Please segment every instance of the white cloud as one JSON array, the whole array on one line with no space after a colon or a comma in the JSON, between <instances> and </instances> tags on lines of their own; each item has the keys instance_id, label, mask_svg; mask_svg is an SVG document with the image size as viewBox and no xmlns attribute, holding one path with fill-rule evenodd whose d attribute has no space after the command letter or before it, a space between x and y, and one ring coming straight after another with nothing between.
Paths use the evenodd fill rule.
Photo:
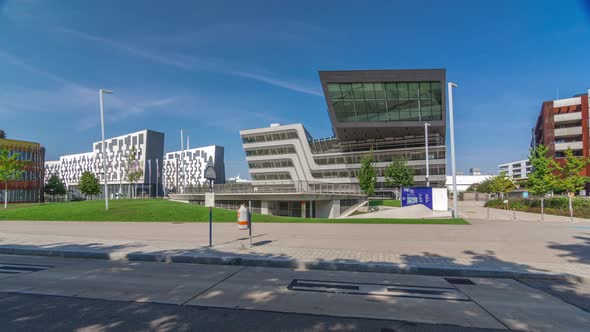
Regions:
<instances>
[{"instance_id":1,"label":"white cloud","mask_svg":"<svg viewBox=\"0 0 590 332\"><path fill-rule=\"evenodd\" d=\"M61 27L54 27L55 30L81 38L90 41L100 43L118 51L123 52L131 56L139 57L159 64L176 67L181 69L193 71L209 71L221 73L227 75L240 77L254 80L293 91L316 96L322 96L321 91L313 86L286 81L263 75L247 71L235 70L237 66L211 58L191 55L187 55L171 53L166 54L160 53L135 46L130 46L129 44L117 41L111 39Z\"/></svg>"}]
</instances>

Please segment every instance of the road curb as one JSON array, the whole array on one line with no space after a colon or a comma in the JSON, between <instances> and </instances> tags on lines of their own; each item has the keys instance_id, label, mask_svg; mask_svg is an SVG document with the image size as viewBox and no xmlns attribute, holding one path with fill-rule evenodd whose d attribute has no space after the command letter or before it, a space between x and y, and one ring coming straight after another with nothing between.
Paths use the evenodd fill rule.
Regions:
<instances>
[{"instance_id":1,"label":"road curb","mask_svg":"<svg viewBox=\"0 0 590 332\"><path fill-rule=\"evenodd\" d=\"M0 246L0 254L13 255L21 255L70 258L95 259L118 261L136 261L203 264L222 265L230 265L319 270L359 272L370 272L443 276L466 277L499 278L559 280L581 282L590 278L569 274L556 274L552 273L506 270L494 270L478 268L428 266L424 265L405 265L382 263L370 263L334 261L310 261L282 258L261 258L236 255L228 256L215 256L203 254L199 255L148 253L111 253L95 251L41 249L4 246Z\"/></svg>"}]
</instances>

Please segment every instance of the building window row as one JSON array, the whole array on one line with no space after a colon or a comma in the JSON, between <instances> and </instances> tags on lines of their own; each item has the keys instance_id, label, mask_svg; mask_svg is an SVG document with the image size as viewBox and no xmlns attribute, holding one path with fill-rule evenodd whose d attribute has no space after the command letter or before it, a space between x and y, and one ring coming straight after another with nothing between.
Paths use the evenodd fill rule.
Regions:
<instances>
[{"instance_id":1,"label":"building window row","mask_svg":"<svg viewBox=\"0 0 590 332\"><path fill-rule=\"evenodd\" d=\"M35 151L31 151L15 150L9 149L9 156L14 156L12 155L18 154L18 155L17 159L23 161L32 161L39 160L39 152Z\"/></svg>"},{"instance_id":2,"label":"building window row","mask_svg":"<svg viewBox=\"0 0 590 332\"><path fill-rule=\"evenodd\" d=\"M317 179L334 178L354 178L358 177L359 169L350 169L346 170L334 170L326 171L312 172L312 176ZM446 175L446 171L445 166L433 165L429 167L429 175ZM419 166L415 167L411 167L414 169L415 175L419 176L426 175L426 170L425 166ZM375 168L377 176L381 177L385 176L385 168Z\"/></svg>"},{"instance_id":3,"label":"building window row","mask_svg":"<svg viewBox=\"0 0 590 332\"><path fill-rule=\"evenodd\" d=\"M337 121L346 122L381 121L411 121L442 120L442 94L440 82L392 82L390 83L328 83L328 89L336 116Z\"/></svg>"},{"instance_id":4,"label":"building window row","mask_svg":"<svg viewBox=\"0 0 590 332\"><path fill-rule=\"evenodd\" d=\"M565 152L561 151L557 151L559 152L555 152L555 157L558 158L564 158L566 157ZM579 157L583 156L583 154L582 150L573 150L572 152L574 156L578 156Z\"/></svg>"},{"instance_id":5,"label":"building window row","mask_svg":"<svg viewBox=\"0 0 590 332\"><path fill-rule=\"evenodd\" d=\"M582 125L581 121L577 121L577 122L561 124L556 125L555 128L556 129L562 129L567 128L578 127L582 126Z\"/></svg>"},{"instance_id":6,"label":"building window row","mask_svg":"<svg viewBox=\"0 0 590 332\"><path fill-rule=\"evenodd\" d=\"M582 141L582 136L575 136L577 137L559 138L555 139L555 143L565 143L578 142Z\"/></svg>"},{"instance_id":7,"label":"building window row","mask_svg":"<svg viewBox=\"0 0 590 332\"><path fill-rule=\"evenodd\" d=\"M260 181L281 180L291 180L291 175L287 172L280 172L276 173L264 173L252 174L252 180L256 181Z\"/></svg>"},{"instance_id":8,"label":"building window row","mask_svg":"<svg viewBox=\"0 0 590 332\"><path fill-rule=\"evenodd\" d=\"M253 143L264 142L284 140L293 139L297 139L298 137L297 132L293 131L286 131L284 132L270 133L251 136L242 137L243 143Z\"/></svg>"},{"instance_id":9,"label":"building window row","mask_svg":"<svg viewBox=\"0 0 590 332\"><path fill-rule=\"evenodd\" d=\"M245 152L246 156L260 156L271 155L288 154L292 154L296 153L295 148L292 146L281 146L283 147L264 148L260 149L246 150Z\"/></svg>"},{"instance_id":10,"label":"building window row","mask_svg":"<svg viewBox=\"0 0 590 332\"><path fill-rule=\"evenodd\" d=\"M248 165L250 169L263 168L276 168L293 167L293 164L291 160L277 160L273 161L267 161L249 162Z\"/></svg>"},{"instance_id":11,"label":"building window row","mask_svg":"<svg viewBox=\"0 0 590 332\"><path fill-rule=\"evenodd\" d=\"M420 160L425 160L425 151L402 151L400 152L390 152L374 153L373 155L375 162L391 162L397 157L402 157L409 161ZM359 164L364 154L356 154L358 155L336 156L313 157L317 165L351 164ZM435 150L433 151L429 151L429 160L440 159L446 159L445 150Z\"/></svg>"}]
</instances>

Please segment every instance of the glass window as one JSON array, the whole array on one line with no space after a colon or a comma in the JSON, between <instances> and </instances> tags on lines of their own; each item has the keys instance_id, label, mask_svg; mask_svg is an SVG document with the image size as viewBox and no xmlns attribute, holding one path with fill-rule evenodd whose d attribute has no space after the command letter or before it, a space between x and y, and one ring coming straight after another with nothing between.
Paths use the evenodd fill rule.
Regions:
<instances>
[{"instance_id":1,"label":"glass window","mask_svg":"<svg viewBox=\"0 0 590 332\"><path fill-rule=\"evenodd\" d=\"M377 111L377 116L376 120L379 121L387 121L389 120L388 115L387 108L385 100L378 100L376 101Z\"/></svg>"},{"instance_id":2,"label":"glass window","mask_svg":"<svg viewBox=\"0 0 590 332\"><path fill-rule=\"evenodd\" d=\"M365 104L366 106L367 117L367 121L376 121L378 116L379 111L377 107L377 102L374 100L366 100Z\"/></svg>"},{"instance_id":3,"label":"glass window","mask_svg":"<svg viewBox=\"0 0 590 332\"><path fill-rule=\"evenodd\" d=\"M340 84L341 95L343 99L351 99L353 98L352 89L352 84L348 83L342 83L344 84Z\"/></svg>"},{"instance_id":4,"label":"glass window","mask_svg":"<svg viewBox=\"0 0 590 332\"><path fill-rule=\"evenodd\" d=\"M374 83L375 97L377 99L385 99L385 88L384 83Z\"/></svg>"},{"instance_id":5,"label":"glass window","mask_svg":"<svg viewBox=\"0 0 590 332\"><path fill-rule=\"evenodd\" d=\"M356 113L356 120L359 121L367 121L367 115L365 101L363 100L354 100L354 105Z\"/></svg>"},{"instance_id":6,"label":"glass window","mask_svg":"<svg viewBox=\"0 0 590 332\"><path fill-rule=\"evenodd\" d=\"M354 98L364 98L363 86L362 83L353 83L352 86L353 94Z\"/></svg>"},{"instance_id":7,"label":"glass window","mask_svg":"<svg viewBox=\"0 0 590 332\"><path fill-rule=\"evenodd\" d=\"M433 120L431 111L432 107L432 103L431 99L421 99L420 102L420 109L421 119L422 121Z\"/></svg>"},{"instance_id":8,"label":"glass window","mask_svg":"<svg viewBox=\"0 0 590 332\"><path fill-rule=\"evenodd\" d=\"M387 100L387 102L389 118L390 121L399 121L399 107L398 102L397 100L393 100L389 99L391 100Z\"/></svg>"},{"instance_id":9,"label":"glass window","mask_svg":"<svg viewBox=\"0 0 590 332\"><path fill-rule=\"evenodd\" d=\"M436 102L433 101L432 110L432 119L435 120L442 120L442 109L440 104L437 105Z\"/></svg>"},{"instance_id":10,"label":"glass window","mask_svg":"<svg viewBox=\"0 0 590 332\"><path fill-rule=\"evenodd\" d=\"M408 94L408 84L405 82L398 82L397 84L397 88L398 98L403 99L407 99L409 95Z\"/></svg>"},{"instance_id":11,"label":"glass window","mask_svg":"<svg viewBox=\"0 0 590 332\"><path fill-rule=\"evenodd\" d=\"M356 119L353 102L349 101L342 101L338 103L338 107L336 109L336 117L338 121L345 122L351 122L356 120Z\"/></svg>"},{"instance_id":12,"label":"glass window","mask_svg":"<svg viewBox=\"0 0 590 332\"><path fill-rule=\"evenodd\" d=\"M363 88L366 100L367 99L373 99L375 98L375 94L374 87L373 83L363 83Z\"/></svg>"},{"instance_id":13,"label":"glass window","mask_svg":"<svg viewBox=\"0 0 590 332\"><path fill-rule=\"evenodd\" d=\"M328 84L328 90L331 100L343 98L342 97L340 89L340 85L335 83L332 83Z\"/></svg>"},{"instance_id":14,"label":"glass window","mask_svg":"<svg viewBox=\"0 0 590 332\"><path fill-rule=\"evenodd\" d=\"M408 84L409 93L409 97L412 99L420 98L419 97L419 84L414 82L412 82Z\"/></svg>"},{"instance_id":15,"label":"glass window","mask_svg":"<svg viewBox=\"0 0 590 332\"><path fill-rule=\"evenodd\" d=\"M438 103L439 105L442 104L442 99L441 86L440 82L431 82L431 93L433 97Z\"/></svg>"},{"instance_id":16,"label":"glass window","mask_svg":"<svg viewBox=\"0 0 590 332\"><path fill-rule=\"evenodd\" d=\"M430 82L421 82L419 86L420 92L419 90L420 98L430 99L432 94L431 93L431 86Z\"/></svg>"},{"instance_id":17,"label":"glass window","mask_svg":"<svg viewBox=\"0 0 590 332\"><path fill-rule=\"evenodd\" d=\"M397 99L398 97L397 88L397 84L395 83L385 83L386 94L388 99Z\"/></svg>"},{"instance_id":18,"label":"glass window","mask_svg":"<svg viewBox=\"0 0 590 332\"><path fill-rule=\"evenodd\" d=\"M419 120L419 116L418 100L410 100L409 103L410 119L413 120Z\"/></svg>"}]
</instances>

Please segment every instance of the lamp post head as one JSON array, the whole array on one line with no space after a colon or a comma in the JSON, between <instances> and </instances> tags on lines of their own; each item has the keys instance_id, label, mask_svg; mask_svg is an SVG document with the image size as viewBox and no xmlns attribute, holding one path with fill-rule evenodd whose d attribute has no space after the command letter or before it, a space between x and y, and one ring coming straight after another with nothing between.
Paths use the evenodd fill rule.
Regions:
<instances>
[{"instance_id":1,"label":"lamp post head","mask_svg":"<svg viewBox=\"0 0 590 332\"><path fill-rule=\"evenodd\" d=\"M102 89L99 90L100 93L105 93L112 94L114 93L110 90Z\"/></svg>"},{"instance_id":2,"label":"lamp post head","mask_svg":"<svg viewBox=\"0 0 590 332\"><path fill-rule=\"evenodd\" d=\"M204 173L204 177L208 180L210 181L214 181L216 178L216 173L214 168L214 164L212 158L210 157L207 163L207 166Z\"/></svg>"},{"instance_id":3,"label":"lamp post head","mask_svg":"<svg viewBox=\"0 0 590 332\"><path fill-rule=\"evenodd\" d=\"M456 87L454 88L458 87L458 85L452 82L447 83L449 84L449 87Z\"/></svg>"}]
</instances>

